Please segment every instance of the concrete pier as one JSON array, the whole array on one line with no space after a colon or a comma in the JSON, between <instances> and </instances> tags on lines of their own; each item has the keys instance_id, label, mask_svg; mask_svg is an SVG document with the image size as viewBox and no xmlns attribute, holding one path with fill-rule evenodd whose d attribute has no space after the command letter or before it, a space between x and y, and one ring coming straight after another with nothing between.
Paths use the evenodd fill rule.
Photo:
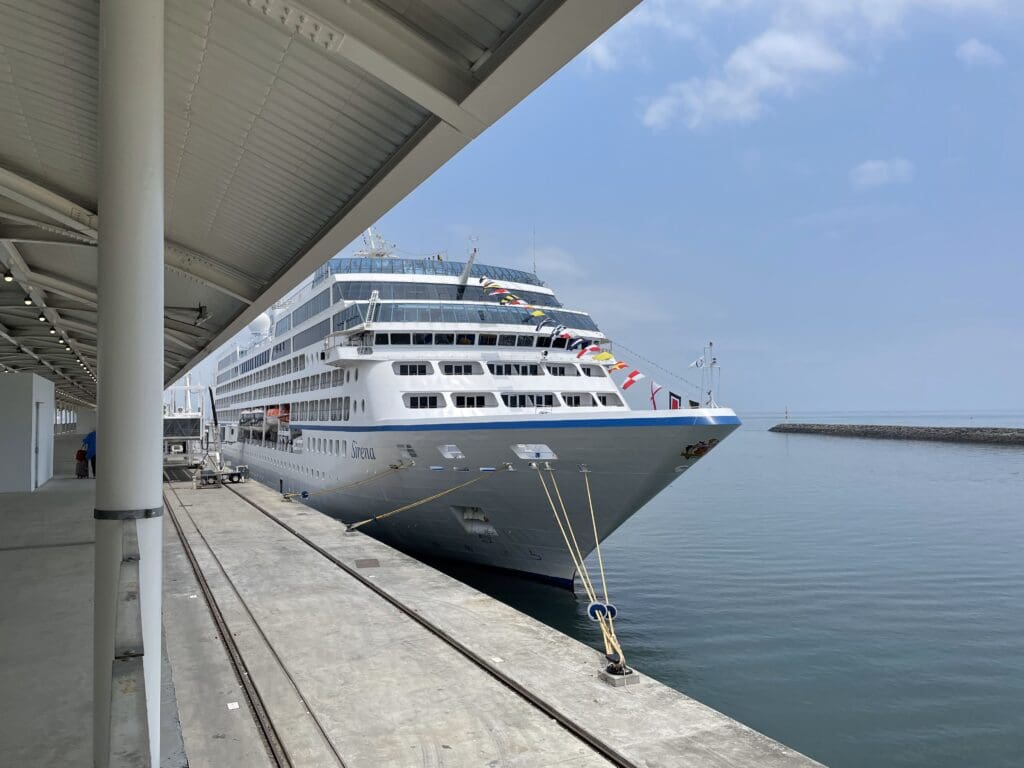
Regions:
<instances>
[{"instance_id":1,"label":"concrete pier","mask_svg":"<svg viewBox=\"0 0 1024 768\"><path fill-rule=\"evenodd\" d=\"M163 660L161 767L342 766L348 768L613 766L811 767L819 764L638 672L639 684L616 689L598 679L604 657L598 652L361 533L346 533L343 525L256 483L194 490L187 483L165 484ZM0 705L0 740L9 763L24 766L88 764L92 750L91 649L94 482L55 478L36 494L0 494L0 576L7 586L0 598L0 685L11 693ZM57 440L59 457L72 456L78 437Z\"/></svg>"},{"instance_id":2,"label":"concrete pier","mask_svg":"<svg viewBox=\"0 0 1024 768\"><path fill-rule=\"evenodd\" d=\"M253 753L253 734L271 731L270 740L297 764L361 766L657 766L812 766L815 762L638 672L640 684L616 689L599 680L602 654L361 533L347 533L341 524L256 484L197 490L176 482L167 492L167 644L181 713L182 733L191 765L268 764ZM255 694L255 708L232 678L229 653L216 647L214 626L200 614L204 596L173 538L172 524L179 526L215 605L237 647ZM251 754L232 763L232 744ZM225 738L210 740L211 726ZM206 652L197 654L197 635Z\"/></svg>"},{"instance_id":3,"label":"concrete pier","mask_svg":"<svg viewBox=\"0 0 1024 768\"><path fill-rule=\"evenodd\" d=\"M785 422L769 428L770 432L793 434L812 434L829 436L903 440L916 440L945 442L1024 446L1024 429L1012 428L966 427L928 427L889 425L857 425L797 423Z\"/></svg>"}]
</instances>

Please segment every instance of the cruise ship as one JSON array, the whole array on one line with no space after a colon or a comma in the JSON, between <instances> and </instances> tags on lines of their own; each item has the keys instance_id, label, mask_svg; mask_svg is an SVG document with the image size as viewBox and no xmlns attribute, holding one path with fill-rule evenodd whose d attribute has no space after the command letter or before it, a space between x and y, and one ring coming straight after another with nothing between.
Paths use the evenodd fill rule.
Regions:
<instances>
[{"instance_id":1,"label":"cruise ship","mask_svg":"<svg viewBox=\"0 0 1024 768\"><path fill-rule=\"evenodd\" d=\"M531 272L477 263L474 251L464 263L440 258L402 258L371 232L365 250L323 264L308 283L249 326L255 337L247 349L236 348L218 360L215 399L222 451L229 463L247 466L252 477L311 506L409 552L503 568L571 586L577 570L569 542L584 556L741 424L733 410L674 398L672 409L632 409L623 395L640 374L614 357L614 346L587 312L562 306L551 289Z\"/></svg>"}]
</instances>

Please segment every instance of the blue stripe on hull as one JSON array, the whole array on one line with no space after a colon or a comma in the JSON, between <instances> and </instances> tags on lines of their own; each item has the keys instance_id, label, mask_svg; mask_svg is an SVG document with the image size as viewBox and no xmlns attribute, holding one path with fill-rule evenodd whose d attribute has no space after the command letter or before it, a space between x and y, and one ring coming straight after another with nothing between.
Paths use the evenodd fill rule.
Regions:
<instances>
[{"instance_id":1,"label":"blue stripe on hull","mask_svg":"<svg viewBox=\"0 0 1024 768\"><path fill-rule=\"evenodd\" d=\"M606 418L583 420L543 420L458 423L452 422L424 424L402 424L347 426L308 424L292 424L291 427L307 430L350 432L423 431L449 431L495 429L542 429L651 426L697 426L738 425L742 423L737 416L708 417L704 416L689 416L651 419L642 417L617 419Z\"/></svg>"}]
</instances>

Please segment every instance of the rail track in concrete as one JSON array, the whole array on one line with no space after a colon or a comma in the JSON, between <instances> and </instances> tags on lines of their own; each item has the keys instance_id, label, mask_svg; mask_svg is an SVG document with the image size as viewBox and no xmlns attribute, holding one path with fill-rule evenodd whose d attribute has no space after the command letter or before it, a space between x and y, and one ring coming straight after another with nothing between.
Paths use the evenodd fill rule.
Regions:
<instances>
[{"instance_id":1,"label":"rail track in concrete","mask_svg":"<svg viewBox=\"0 0 1024 768\"><path fill-rule=\"evenodd\" d=\"M641 768L638 764L622 754L595 734L515 680L498 670L484 658L429 620L416 610L387 592L355 569L320 546L258 503L248 498L229 485L222 485L226 489L370 591L419 625L580 741L613 766L620 768ZM297 766L282 741L247 668L244 657L236 644L174 509L165 496L165 504L210 609L229 658L241 684L249 707L264 739L267 752L278 766ZM297 683L262 631L262 638L306 707L340 766L345 767L344 759L336 750L310 704L305 700ZM229 584L230 578L195 522L190 520ZM185 505L177 495L172 481L166 483L178 501L180 509L192 518ZM259 630L259 626L238 590L231 588Z\"/></svg>"}]
</instances>

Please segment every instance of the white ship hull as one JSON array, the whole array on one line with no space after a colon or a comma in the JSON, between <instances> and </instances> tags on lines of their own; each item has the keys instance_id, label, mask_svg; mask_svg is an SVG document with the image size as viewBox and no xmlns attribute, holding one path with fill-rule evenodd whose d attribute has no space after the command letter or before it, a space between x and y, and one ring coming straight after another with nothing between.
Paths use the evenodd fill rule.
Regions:
<instances>
[{"instance_id":1,"label":"white ship hull","mask_svg":"<svg viewBox=\"0 0 1024 768\"><path fill-rule=\"evenodd\" d=\"M598 535L602 540L740 424L732 410L719 408L608 414L581 413L566 417L547 414L464 420L419 420L414 423L384 422L363 426L302 424L303 446L301 454L253 442L226 443L224 452L231 464L247 464L254 479L289 493L309 491L305 503L348 524L374 517L449 489L485 474L479 481L436 500L364 526L362 530L410 552L510 569L571 586L575 568L538 474L542 473L553 496L556 482L584 556L593 550L595 543L582 469L588 470ZM516 454L513 445L544 444L557 458L546 459ZM340 486L382 474L400 462L404 467L353 488L338 490ZM455 445L464 458L445 458L440 448Z\"/></svg>"}]
</instances>

